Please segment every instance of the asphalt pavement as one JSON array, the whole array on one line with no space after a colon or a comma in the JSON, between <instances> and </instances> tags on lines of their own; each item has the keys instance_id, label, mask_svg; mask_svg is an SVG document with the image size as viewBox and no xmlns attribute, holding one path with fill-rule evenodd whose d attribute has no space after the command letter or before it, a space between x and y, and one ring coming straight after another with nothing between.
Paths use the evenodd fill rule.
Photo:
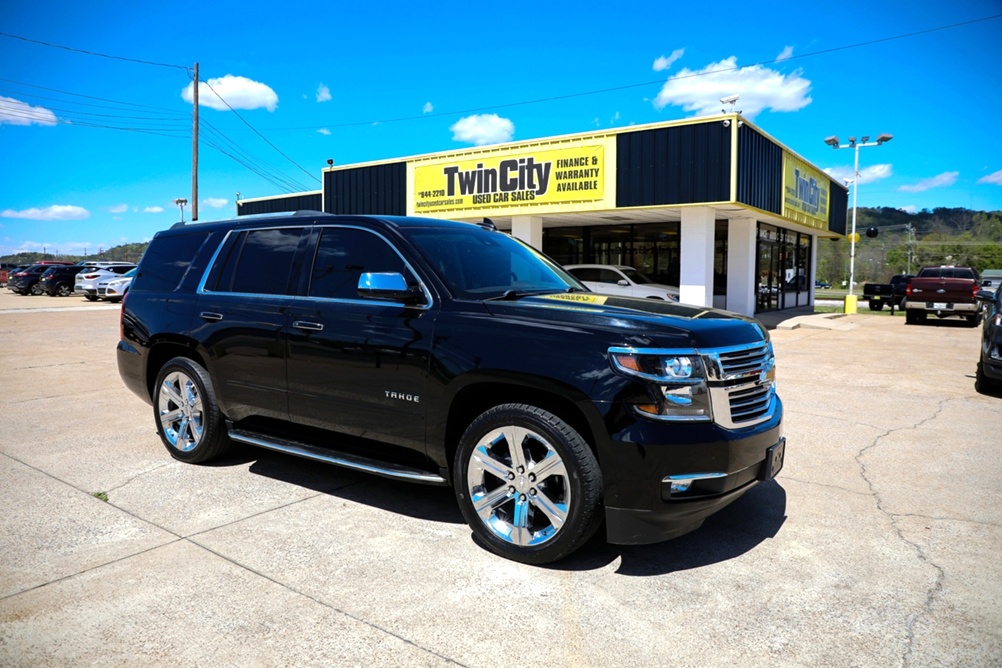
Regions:
<instances>
[{"instance_id":1,"label":"asphalt pavement","mask_svg":"<svg viewBox=\"0 0 1002 668\"><path fill-rule=\"evenodd\" d=\"M171 460L155 433L152 409L122 387L115 363L119 308L71 298L26 297L0 292L0 666L546 666L873 666L1002 666L1002 435L1002 397L977 395L973 380L981 333L957 320L908 327L901 316L798 314L771 318L788 443L785 468L775 481L758 486L691 534L657 545L618 548L596 538L570 558L545 568L520 565L495 557L472 540L449 489L396 482L249 448L237 448L225 460L204 467Z\"/></svg>"}]
</instances>

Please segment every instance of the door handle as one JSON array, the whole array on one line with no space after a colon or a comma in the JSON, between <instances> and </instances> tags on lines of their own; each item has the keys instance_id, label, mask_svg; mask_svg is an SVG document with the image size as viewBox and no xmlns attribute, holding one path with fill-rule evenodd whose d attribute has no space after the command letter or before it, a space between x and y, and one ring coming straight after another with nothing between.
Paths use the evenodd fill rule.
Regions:
<instances>
[{"instance_id":1,"label":"door handle","mask_svg":"<svg viewBox=\"0 0 1002 668\"><path fill-rule=\"evenodd\" d=\"M318 323L303 321L294 321L292 324L293 327L298 329L310 331L322 331L324 327L322 323Z\"/></svg>"},{"instance_id":2,"label":"door handle","mask_svg":"<svg viewBox=\"0 0 1002 668\"><path fill-rule=\"evenodd\" d=\"M206 320L215 321L219 321L223 319L223 315L218 313L212 312L201 312L200 317Z\"/></svg>"}]
</instances>

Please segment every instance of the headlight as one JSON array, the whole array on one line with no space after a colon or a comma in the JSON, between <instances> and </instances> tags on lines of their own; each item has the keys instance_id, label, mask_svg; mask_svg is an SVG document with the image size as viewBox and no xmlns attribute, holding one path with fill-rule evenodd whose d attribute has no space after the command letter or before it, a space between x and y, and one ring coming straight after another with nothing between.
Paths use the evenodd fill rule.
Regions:
<instances>
[{"instance_id":1,"label":"headlight","mask_svg":"<svg viewBox=\"0 0 1002 668\"><path fill-rule=\"evenodd\" d=\"M619 373L645 381L650 385L652 402L636 402L631 405L635 410L646 417L670 421L712 421L711 403L702 358L694 351L652 350L639 351L626 348L611 348L609 352L612 366Z\"/></svg>"}]
</instances>

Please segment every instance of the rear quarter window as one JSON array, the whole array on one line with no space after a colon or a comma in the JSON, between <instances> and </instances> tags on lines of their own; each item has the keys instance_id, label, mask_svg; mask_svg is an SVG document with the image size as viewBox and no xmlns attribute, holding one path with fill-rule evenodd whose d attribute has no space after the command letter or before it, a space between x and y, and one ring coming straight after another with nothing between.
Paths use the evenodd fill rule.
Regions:
<instances>
[{"instance_id":1,"label":"rear quarter window","mask_svg":"<svg viewBox=\"0 0 1002 668\"><path fill-rule=\"evenodd\" d=\"M207 231L189 234L154 237L146 251L142 259L131 289L135 291L175 291L208 235Z\"/></svg>"}]
</instances>

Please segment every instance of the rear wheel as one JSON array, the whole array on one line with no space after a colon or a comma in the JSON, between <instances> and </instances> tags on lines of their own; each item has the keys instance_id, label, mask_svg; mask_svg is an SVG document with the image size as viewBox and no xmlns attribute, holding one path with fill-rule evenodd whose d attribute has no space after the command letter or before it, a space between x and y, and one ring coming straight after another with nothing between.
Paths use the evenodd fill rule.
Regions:
<instances>
[{"instance_id":1,"label":"rear wheel","mask_svg":"<svg viewBox=\"0 0 1002 668\"><path fill-rule=\"evenodd\" d=\"M223 454L229 446L230 442L225 432L222 418L208 374L200 365L187 358L177 357L169 361L159 372L154 392L153 403L157 430L166 448L175 459L190 463L206 462Z\"/></svg>"},{"instance_id":2,"label":"rear wheel","mask_svg":"<svg viewBox=\"0 0 1002 668\"><path fill-rule=\"evenodd\" d=\"M89 301L96 301L97 297L89 294L88 294L84 297Z\"/></svg>"},{"instance_id":3,"label":"rear wheel","mask_svg":"<svg viewBox=\"0 0 1002 668\"><path fill-rule=\"evenodd\" d=\"M600 523L601 475L596 458L580 434L560 418L540 408L522 404L505 404L488 410L472 423L462 437L454 462L454 485L459 505L467 522L475 534L490 550L503 557L524 563L537 564L555 561L573 552L592 536Z\"/></svg>"},{"instance_id":4,"label":"rear wheel","mask_svg":"<svg viewBox=\"0 0 1002 668\"><path fill-rule=\"evenodd\" d=\"M871 299L869 303L869 307L871 311L881 311L884 305L882 301L876 300Z\"/></svg>"},{"instance_id":5,"label":"rear wheel","mask_svg":"<svg viewBox=\"0 0 1002 668\"><path fill-rule=\"evenodd\" d=\"M968 326L973 327L978 327L981 323L981 312L980 310L972 314L967 316L967 322Z\"/></svg>"}]
</instances>

